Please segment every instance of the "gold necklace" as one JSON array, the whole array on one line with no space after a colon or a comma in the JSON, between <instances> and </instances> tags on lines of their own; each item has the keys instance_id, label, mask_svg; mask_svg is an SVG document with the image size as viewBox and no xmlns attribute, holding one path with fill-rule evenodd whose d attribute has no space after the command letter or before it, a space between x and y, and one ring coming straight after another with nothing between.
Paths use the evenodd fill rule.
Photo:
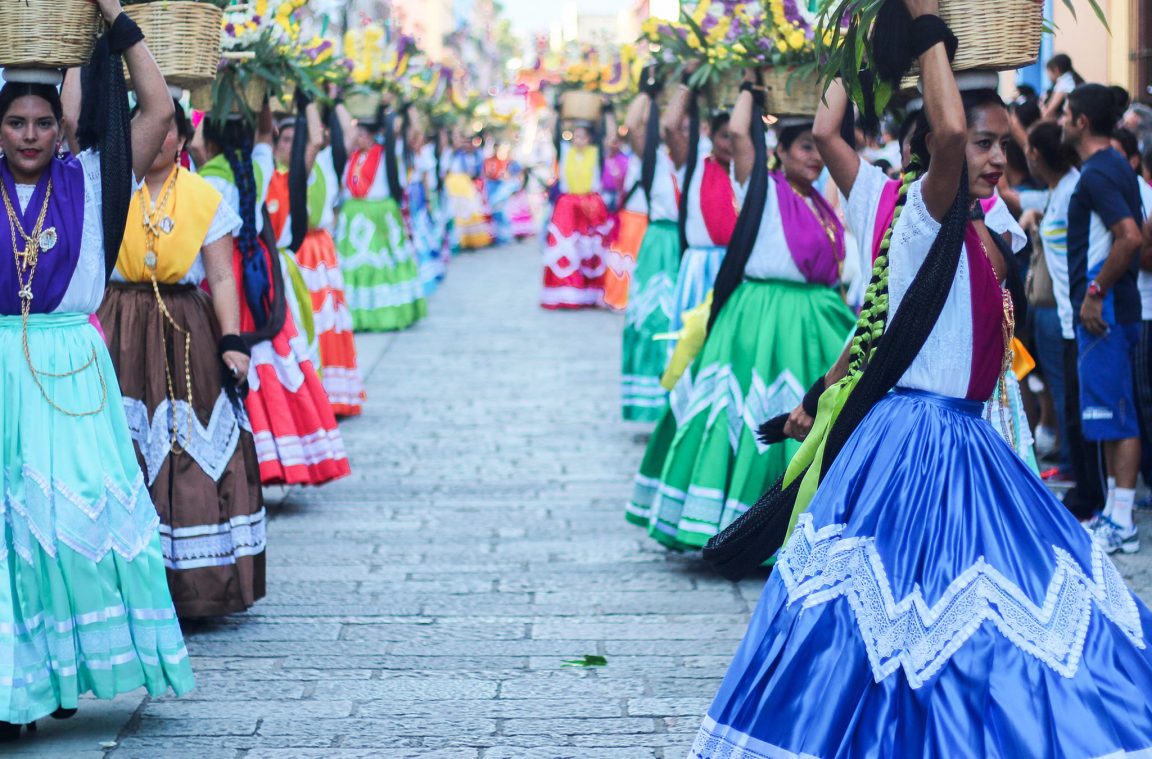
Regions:
<instances>
[{"instance_id":1,"label":"gold necklace","mask_svg":"<svg viewBox=\"0 0 1152 759\"><path fill-rule=\"evenodd\" d=\"M168 399L172 417L170 447L172 453L179 455L185 451L192 440L192 422L195 411L191 375L191 332L177 323L168 308L161 295L156 274L158 263L157 247L161 234L169 234L174 227L174 222L166 213L169 202L174 193L180 167L178 165L173 168L162 189L160 201L150 210L151 199L146 186L140 188L145 236L145 266L148 271L159 310L175 332L183 336L184 344L185 386L188 408L187 432L183 447L178 439L178 432L176 422L176 397L172 369L168 355L168 345L164 330L160 331Z\"/></svg>"},{"instance_id":2,"label":"gold necklace","mask_svg":"<svg viewBox=\"0 0 1152 759\"><path fill-rule=\"evenodd\" d=\"M61 373L44 372L36 368L32 360L28 336L28 327L33 297L32 285L38 266L42 242L49 250L56 245L55 231L51 228L44 232L43 227L52 195L53 185L49 178L43 203L36 224L31 234L25 233L13 206L5 184L0 181L0 194L10 226L11 242L17 273L21 306L22 346L26 363L37 387L45 401L55 410L67 416L77 418L99 415L106 405L108 394L106 381L99 365L97 352L94 348L88 361L77 369ZM73 377L85 371L91 366L95 366L101 388L101 399L97 408L91 411L75 412L63 408L53 401L42 384L42 377L54 379ZM25 241L25 249L20 251L16 241L17 233ZM46 232L52 232L51 238L45 239Z\"/></svg>"}]
</instances>

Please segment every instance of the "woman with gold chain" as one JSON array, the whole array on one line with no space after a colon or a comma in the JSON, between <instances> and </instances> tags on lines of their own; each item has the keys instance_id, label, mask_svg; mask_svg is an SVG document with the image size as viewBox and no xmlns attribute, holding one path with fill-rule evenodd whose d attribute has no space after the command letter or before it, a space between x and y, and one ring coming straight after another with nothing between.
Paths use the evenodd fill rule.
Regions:
<instances>
[{"instance_id":1,"label":"woman with gold chain","mask_svg":"<svg viewBox=\"0 0 1152 759\"><path fill-rule=\"evenodd\" d=\"M0 741L17 740L23 727L49 715L60 719L73 715L84 692L106 699L145 686L152 695L188 692L193 684L188 656L165 579L159 522L138 463L109 353L90 319L102 299L107 275L115 263L134 177L146 174L172 120L172 100L138 26L124 15L118 0L98 0L99 9L111 28L97 43L82 105L76 71L69 74L70 91L79 105L78 152L61 159L64 109L57 71L6 69L0 100L0 197L4 211L0 231L0 432L4 475L0 554ZM119 59L122 55L135 86L140 110L130 121Z\"/></svg>"},{"instance_id":2,"label":"woman with gold chain","mask_svg":"<svg viewBox=\"0 0 1152 759\"><path fill-rule=\"evenodd\" d=\"M245 610L264 595L265 515L255 449L238 391L246 381L250 352L240 332L238 298L232 270L233 234L240 229L241 219L206 180L181 168L179 160L192 129L179 103L162 148L146 175L144 185L133 195L123 245L98 315L108 338L138 456L160 517L169 584L178 615L183 618L225 615ZM211 294L199 286L206 281Z\"/></svg>"},{"instance_id":3,"label":"woman with gold chain","mask_svg":"<svg viewBox=\"0 0 1152 759\"><path fill-rule=\"evenodd\" d=\"M766 488L782 474L799 445L793 441L768 447L756 435L762 422L794 409L810 386L839 355L855 321L838 288L844 253L844 232L835 213L813 185L825 167L812 138L813 116L780 119L776 155L780 169L770 171L766 162L757 159L756 140L763 139L762 128L753 132L753 90L750 83L740 95L730 121L737 195L744 204L739 224L759 223L747 237L737 230L716 278L708 335L698 356L671 392L670 404L649 442L627 511L627 519L646 528L653 539L676 549L697 549L754 503ZM743 196L758 181L763 202L749 206Z\"/></svg>"}]
</instances>

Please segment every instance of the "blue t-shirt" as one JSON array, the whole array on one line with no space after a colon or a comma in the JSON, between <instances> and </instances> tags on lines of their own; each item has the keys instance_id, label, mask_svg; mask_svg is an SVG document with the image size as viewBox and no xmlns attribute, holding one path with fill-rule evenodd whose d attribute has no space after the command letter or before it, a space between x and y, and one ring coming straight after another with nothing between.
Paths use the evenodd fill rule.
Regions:
<instances>
[{"instance_id":1,"label":"blue t-shirt","mask_svg":"<svg viewBox=\"0 0 1152 759\"><path fill-rule=\"evenodd\" d=\"M1139 227L1144 220L1138 178L1125 158L1112 147L1093 154L1082 166L1080 178L1068 206L1068 252L1069 282L1074 318L1078 324L1080 309L1086 295L1088 283L1098 275L1111 250L1113 243L1112 226L1126 218L1132 218ZM1135 256L1130 269L1113 285L1104 302L1104 318L1111 323L1122 324L1140 321L1142 316L1137 280L1140 256Z\"/></svg>"}]
</instances>

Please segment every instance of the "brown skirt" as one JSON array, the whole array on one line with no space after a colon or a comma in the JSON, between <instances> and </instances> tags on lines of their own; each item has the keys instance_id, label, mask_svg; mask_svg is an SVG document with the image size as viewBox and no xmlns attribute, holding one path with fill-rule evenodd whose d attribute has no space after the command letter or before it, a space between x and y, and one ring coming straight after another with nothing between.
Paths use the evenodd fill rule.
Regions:
<instances>
[{"instance_id":1,"label":"brown skirt","mask_svg":"<svg viewBox=\"0 0 1152 759\"><path fill-rule=\"evenodd\" d=\"M265 594L266 520L255 448L243 410L234 407L222 390L222 368L216 352L220 332L208 294L192 286L163 286L160 293L175 322L191 333L191 378L193 405L189 407L184 336L176 331L161 312L151 285L111 283L98 313L116 369L135 448L161 522L161 535L171 594L180 618L226 615L247 609ZM170 398L163 353L165 342L175 403Z\"/></svg>"}]
</instances>

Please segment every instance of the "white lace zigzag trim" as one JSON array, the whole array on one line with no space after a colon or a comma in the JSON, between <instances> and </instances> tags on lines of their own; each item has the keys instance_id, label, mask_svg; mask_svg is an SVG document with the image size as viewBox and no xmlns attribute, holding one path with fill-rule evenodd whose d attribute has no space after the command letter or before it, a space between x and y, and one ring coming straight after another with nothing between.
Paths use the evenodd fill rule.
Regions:
<instances>
[{"instance_id":1,"label":"white lace zigzag trim","mask_svg":"<svg viewBox=\"0 0 1152 759\"><path fill-rule=\"evenodd\" d=\"M771 418L791 411L803 400L804 388L790 370L783 370L770 385L753 369L748 394L744 393L731 365L711 364L703 368L695 378L691 371L685 372L671 394L670 404L678 426L686 425L697 415L708 412L708 426L714 425L718 416L725 414L728 420L728 434L730 446L734 452L738 449L743 429L746 425L752 432L760 454L769 449L755 437L759 426Z\"/></svg>"},{"instance_id":2,"label":"white lace zigzag trim","mask_svg":"<svg viewBox=\"0 0 1152 759\"><path fill-rule=\"evenodd\" d=\"M851 606L877 682L903 668L911 687L916 689L931 679L987 620L1022 651L1033 656L1064 677L1073 678L1080 664L1093 605L1139 648L1145 647L1139 609L1117 568L1098 546L1092 549L1092 577L1088 577L1068 552L1053 545L1056 565L1042 605L1035 605L1018 585L981 559L953 580L937 603L929 607L918 586L906 598L896 601L874 538L842 538L845 525L833 524L815 531L811 515L804 514L776 565L787 590L790 604L801 602L806 609L843 597Z\"/></svg>"},{"instance_id":3,"label":"white lace zigzag trim","mask_svg":"<svg viewBox=\"0 0 1152 759\"><path fill-rule=\"evenodd\" d=\"M625 314L626 325L639 329L655 311L659 310L664 317L671 319L675 307L674 298L674 281L667 273L659 272L647 280L640 289L638 283L633 279L633 290Z\"/></svg>"},{"instance_id":4,"label":"white lace zigzag trim","mask_svg":"<svg viewBox=\"0 0 1152 759\"><path fill-rule=\"evenodd\" d=\"M99 562L112 550L127 561L133 561L147 546L156 533L159 519L148 493L143 474L138 472L130 485L106 475L99 484L100 496L95 500L84 497L62 481L51 480L28 465L18 472L6 471L3 498L0 502L0 529L8 533L14 552L30 565L34 562L34 546L38 545L48 555L55 558L61 543L90 561ZM7 542L0 534L0 562L8 557ZM23 498L15 496L22 488Z\"/></svg>"},{"instance_id":5,"label":"white lace zigzag trim","mask_svg":"<svg viewBox=\"0 0 1152 759\"><path fill-rule=\"evenodd\" d=\"M140 400L124 397L124 407L131 436L144 456L148 486L153 484L164 462L171 452L173 431L181 448L215 481L219 481L236 450L241 429L249 429L246 414L236 415L236 409L223 391L216 400L207 427L202 425L186 400L178 400L173 404L166 398L157 407L150 422L146 405Z\"/></svg>"}]
</instances>

